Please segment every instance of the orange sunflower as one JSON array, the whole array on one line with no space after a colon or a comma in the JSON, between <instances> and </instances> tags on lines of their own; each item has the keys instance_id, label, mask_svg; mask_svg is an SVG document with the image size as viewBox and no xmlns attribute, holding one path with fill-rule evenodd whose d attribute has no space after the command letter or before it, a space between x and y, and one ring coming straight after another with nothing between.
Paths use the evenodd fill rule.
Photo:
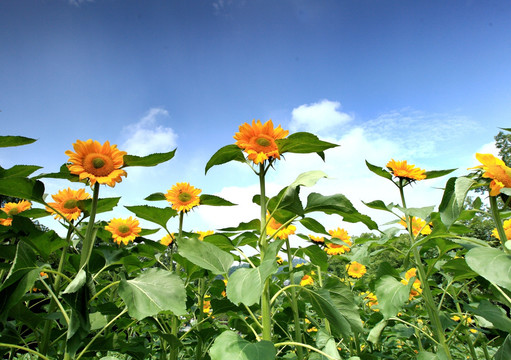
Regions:
<instances>
[{"instance_id":1,"label":"orange sunflower","mask_svg":"<svg viewBox=\"0 0 511 360\"><path fill-rule=\"evenodd\" d=\"M166 199L172 204L172 208L180 212L188 212L194 207L200 205L200 199L199 195L202 190L194 187L188 183L182 182L184 183L178 183L172 186L172 188L165 195Z\"/></svg>"},{"instance_id":2,"label":"orange sunflower","mask_svg":"<svg viewBox=\"0 0 511 360\"><path fill-rule=\"evenodd\" d=\"M80 189L76 191L69 188L67 189L61 190L56 194L51 196L55 202L47 203L55 209L54 210L46 206L46 210L54 215L56 220L57 219L63 218L55 211L56 210L66 217L69 221L78 219L81 213L81 210L78 206L78 201L83 200L90 198L89 194L85 193L84 189Z\"/></svg>"},{"instance_id":3,"label":"orange sunflower","mask_svg":"<svg viewBox=\"0 0 511 360\"><path fill-rule=\"evenodd\" d=\"M119 246L121 242L125 245L128 245L128 243L138 237L141 230L139 226L139 222L137 219L133 219L130 215L130 217L126 219L116 218L112 219L105 228L107 231L111 232L114 240Z\"/></svg>"},{"instance_id":4,"label":"orange sunflower","mask_svg":"<svg viewBox=\"0 0 511 360\"><path fill-rule=\"evenodd\" d=\"M348 273L349 276L355 278L361 278L367 271L366 266L357 262L358 261L354 261L349 264L346 265L346 269Z\"/></svg>"},{"instance_id":5,"label":"orange sunflower","mask_svg":"<svg viewBox=\"0 0 511 360\"><path fill-rule=\"evenodd\" d=\"M511 188L511 168L507 167L505 163L501 159L497 158L491 154L484 154L476 153L476 157L483 165L478 166L475 168L481 168L484 172L483 177L492 179L490 186L490 196L495 196L499 194L502 188Z\"/></svg>"},{"instance_id":6,"label":"orange sunflower","mask_svg":"<svg viewBox=\"0 0 511 360\"><path fill-rule=\"evenodd\" d=\"M505 240L510 240L511 238L511 219L509 219L504 221L503 226L506 236L507 239ZM501 240L497 230L496 228L492 231L492 235L498 239Z\"/></svg>"},{"instance_id":7,"label":"orange sunflower","mask_svg":"<svg viewBox=\"0 0 511 360\"><path fill-rule=\"evenodd\" d=\"M174 233L172 233L164 236L160 241L161 244L167 246L171 245L175 238L174 235Z\"/></svg>"},{"instance_id":8,"label":"orange sunflower","mask_svg":"<svg viewBox=\"0 0 511 360\"><path fill-rule=\"evenodd\" d=\"M320 236L309 235L309 239L314 243L320 245L324 245L324 237Z\"/></svg>"},{"instance_id":9,"label":"orange sunflower","mask_svg":"<svg viewBox=\"0 0 511 360\"><path fill-rule=\"evenodd\" d=\"M338 228L334 230L329 230L331 237L338 239L349 245L349 246L340 244L330 243L326 244L325 251L330 255L338 255L343 254L350 251L352 249L349 247L352 245L351 238L345 229Z\"/></svg>"},{"instance_id":10,"label":"orange sunflower","mask_svg":"<svg viewBox=\"0 0 511 360\"><path fill-rule=\"evenodd\" d=\"M413 284L409 295L409 299L410 301L415 297L421 294L422 292L421 283L417 276L416 272L416 268L410 268L405 274L405 279L401 279L401 283L405 285L408 285L410 279L414 277L416 278Z\"/></svg>"},{"instance_id":11,"label":"orange sunflower","mask_svg":"<svg viewBox=\"0 0 511 360\"><path fill-rule=\"evenodd\" d=\"M280 124L276 129L270 119L266 123L262 124L260 120L253 120L251 125L245 123L239 127L239 131L235 134L234 139L236 139L236 145L248 154L248 159L253 161L255 164L259 164L271 158L280 159L280 155L276 141L276 140L285 138L288 135L289 131L282 129Z\"/></svg>"},{"instance_id":12,"label":"orange sunflower","mask_svg":"<svg viewBox=\"0 0 511 360\"><path fill-rule=\"evenodd\" d=\"M295 233L296 229L297 228L293 225L289 225L279 230L279 229L282 225L273 218L269 219L269 215L268 213L267 218L266 231L268 236L272 237L275 233L277 234L273 237L283 240L287 239L290 235Z\"/></svg>"},{"instance_id":13,"label":"orange sunflower","mask_svg":"<svg viewBox=\"0 0 511 360\"><path fill-rule=\"evenodd\" d=\"M89 179L91 187L97 182L100 184L106 184L112 187L117 183L122 181L121 176L127 176L126 171L119 169L124 165L123 158L127 153L118 149L116 145L110 145L108 140L102 145L98 141L88 140L84 142L79 140L73 145L75 152L69 150L64 153L69 156L68 170L73 174L79 175L80 180Z\"/></svg>"},{"instance_id":14,"label":"orange sunflower","mask_svg":"<svg viewBox=\"0 0 511 360\"><path fill-rule=\"evenodd\" d=\"M431 234L432 230L430 226L430 224L425 224L427 223L423 220L419 218L412 217L411 219L412 223L412 231L414 236L417 236L419 233L423 235L427 235ZM403 217L400 222L400 225L404 226L406 229L408 226L406 221Z\"/></svg>"},{"instance_id":15,"label":"orange sunflower","mask_svg":"<svg viewBox=\"0 0 511 360\"><path fill-rule=\"evenodd\" d=\"M412 164L407 164L407 160L401 161L396 161L393 159L386 164L387 168L389 168L395 177L403 178L409 180L422 180L426 178L425 170L416 167Z\"/></svg>"},{"instance_id":16,"label":"orange sunflower","mask_svg":"<svg viewBox=\"0 0 511 360\"><path fill-rule=\"evenodd\" d=\"M309 275L304 275L301 280L300 282L300 286L313 285L314 283L314 282L313 278Z\"/></svg>"},{"instance_id":17,"label":"orange sunflower","mask_svg":"<svg viewBox=\"0 0 511 360\"><path fill-rule=\"evenodd\" d=\"M31 203L26 200L22 200L16 203L12 202L10 202L6 203L3 208L0 208L0 210L1 210L9 216L8 218L0 218L0 225L7 226L11 226L12 224L12 216L16 215L22 212L31 208Z\"/></svg>"},{"instance_id":18,"label":"orange sunflower","mask_svg":"<svg viewBox=\"0 0 511 360\"><path fill-rule=\"evenodd\" d=\"M206 236L213 235L214 233L214 231L210 230L206 230L208 231L196 231L197 234L199 234L199 240L203 241Z\"/></svg>"}]
</instances>

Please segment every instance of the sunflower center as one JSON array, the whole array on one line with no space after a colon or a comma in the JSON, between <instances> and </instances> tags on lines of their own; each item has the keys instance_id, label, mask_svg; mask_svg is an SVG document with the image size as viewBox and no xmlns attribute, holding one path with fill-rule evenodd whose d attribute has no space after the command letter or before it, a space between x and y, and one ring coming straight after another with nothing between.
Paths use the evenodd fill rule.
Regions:
<instances>
[{"instance_id":1,"label":"sunflower center","mask_svg":"<svg viewBox=\"0 0 511 360\"><path fill-rule=\"evenodd\" d=\"M68 199L70 200L65 201L63 205L64 208L67 209L73 209L77 207L77 200L73 199Z\"/></svg>"},{"instance_id":2,"label":"sunflower center","mask_svg":"<svg viewBox=\"0 0 511 360\"><path fill-rule=\"evenodd\" d=\"M20 212L19 211L18 207L13 207L12 210L11 208L7 214L11 216L16 215Z\"/></svg>"},{"instance_id":3,"label":"sunflower center","mask_svg":"<svg viewBox=\"0 0 511 360\"><path fill-rule=\"evenodd\" d=\"M103 154L97 153L91 153L86 156L83 162L83 168L89 173L95 176L108 176L114 169L114 163L112 158Z\"/></svg>"},{"instance_id":4,"label":"sunflower center","mask_svg":"<svg viewBox=\"0 0 511 360\"><path fill-rule=\"evenodd\" d=\"M268 138L260 136L260 137L257 138L256 141L257 144L263 147L267 147L271 145L273 143Z\"/></svg>"},{"instance_id":5,"label":"sunflower center","mask_svg":"<svg viewBox=\"0 0 511 360\"><path fill-rule=\"evenodd\" d=\"M122 224L124 225L121 225L117 228L118 232L122 234L126 234L126 233L130 232L131 229L130 228L128 225Z\"/></svg>"},{"instance_id":6,"label":"sunflower center","mask_svg":"<svg viewBox=\"0 0 511 360\"><path fill-rule=\"evenodd\" d=\"M179 200L184 203L190 201L192 199L192 195L191 194L186 192L183 192L179 194L178 197Z\"/></svg>"}]
</instances>

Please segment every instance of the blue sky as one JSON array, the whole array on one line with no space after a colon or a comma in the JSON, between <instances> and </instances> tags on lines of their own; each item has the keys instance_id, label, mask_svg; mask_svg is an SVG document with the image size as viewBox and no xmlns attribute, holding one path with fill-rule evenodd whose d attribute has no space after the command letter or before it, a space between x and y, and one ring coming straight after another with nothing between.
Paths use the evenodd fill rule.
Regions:
<instances>
[{"instance_id":1,"label":"blue sky","mask_svg":"<svg viewBox=\"0 0 511 360\"><path fill-rule=\"evenodd\" d=\"M391 158L406 159L425 169L460 168L460 175L473 165L475 151L491 151L491 142L499 127L510 127L511 79L511 3L507 1L325 1L290 0L268 1L58 0L4 0L0 2L0 117L2 135L21 135L39 139L34 145L0 149L0 166L7 168L18 163L44 166L43 172L54 172L68 159L64 154L77 139L108 141L133 154L168 151L178 147L175 159L154 169L130 169L128 178L113 189L102 189L103 196L123 196L123 205L141 205L145 196L156 191L164 192L177 182L187 181L209 193L247 202L256 190L256 179L249 169L235 163L214 168L204 177L204 166L211 155L221 146L235 142L232 137L244 121L271 119L291 131L310 131L342 146L328 152L326 164L313 155L285 158L268 181L272 192L292 182L301 171L322 170L332 176L313 189L324 194L344 192L362 212L371 213L358 202L379 198L397 201L383 189L387 186L365 169L364 159L383 166ZM235 209L201 209L189 215L189 226L197 230L220 227L241 220L250 220L254 209L247 203ZM448 179L415 187L415 205L435 205L442 194L437 189ZM326 218L327 226L352 228L353 233L364 229L340 223L339 218ZM46 181L47 192L52 193L69 184Z\"/></svg>"}]
</instances>

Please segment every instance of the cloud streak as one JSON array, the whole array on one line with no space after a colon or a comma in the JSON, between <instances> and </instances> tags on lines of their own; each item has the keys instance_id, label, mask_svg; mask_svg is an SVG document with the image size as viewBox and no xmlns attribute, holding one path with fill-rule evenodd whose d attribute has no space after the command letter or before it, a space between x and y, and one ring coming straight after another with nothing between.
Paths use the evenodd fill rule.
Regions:
<instances>
[{"instance_id":1,"label":"cloud streak","mask_svg":"<svg viewBox=\"0 0 511 360\"><path fill-rule=\"evenodd\" d=\"M302 105L292 110L292 119L289 126L291 131L306 131L316 133L323 133L346 124L352 121L353 117L346 113L340 112L341 103L324 99L315 103Z\"/></svg>"}]
</instances>

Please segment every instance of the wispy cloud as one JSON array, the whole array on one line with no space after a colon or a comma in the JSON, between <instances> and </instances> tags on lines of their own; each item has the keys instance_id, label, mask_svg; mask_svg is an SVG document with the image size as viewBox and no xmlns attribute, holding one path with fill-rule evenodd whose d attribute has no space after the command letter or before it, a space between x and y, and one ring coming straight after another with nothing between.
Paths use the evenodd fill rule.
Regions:
<instances>
[{"instance_id":1,"label":"wispy cloud","mask_svg":"<svg viewBox=\"0 0 511 360\"><path fill-rule=\"evenodd\" d=\"M324 99L319 102L301 105L299 107L292 109L292 119L289 126L291 131L298 131L302 130L317 133L321 133L343 125L348 123L354 118L350 115L340 111L341 103Z\"/></svg>"},{"instance_id":2,"label":"wispy cloud","mask_svg":"<svg viewBox=\"0 0 511 360\"><path fill-rule=\"evenodd\" d=\"M72 5L79 6L84 3L94 2L96 0L69 0L69 3Z\"/></svg>"},{"instance_id":3,"label":"wispy cloud","mask_svg":"<svg viewBox=\"0 0 511 360\"><path fill-rule=\"evenodd\" d=\"M130 154L142 156L158 152L167 152L172 150L176 147L177 141L177 136L172 128L163 126L158 124L158 118L168 118L169 114L167 110L160 108L152 108L136 123L126 126L123 130L127 138L121 148Z\"/></svg>"}]
</instances>

